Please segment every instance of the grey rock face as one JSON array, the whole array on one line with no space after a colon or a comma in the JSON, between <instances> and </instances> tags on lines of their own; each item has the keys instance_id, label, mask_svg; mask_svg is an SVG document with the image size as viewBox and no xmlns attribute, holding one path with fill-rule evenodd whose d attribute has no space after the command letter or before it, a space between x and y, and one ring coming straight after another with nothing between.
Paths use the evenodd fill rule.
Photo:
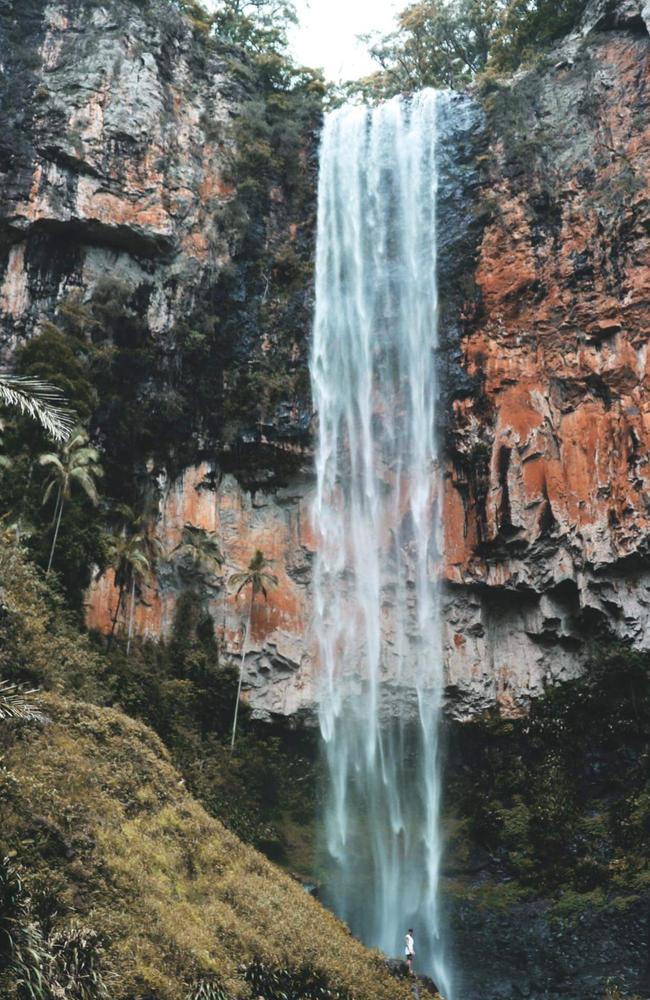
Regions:
<instances>
[{"instance_id":1,"label":"grey rock face","mask_svg":"<svg viewBox=\"0 0 650 1000\"><path fill-rule=\"evenodd\" d=\"M630 903L627 909L617 913L605 910L587 909L577 918L562 919L554 916L548 903L542 900L517 904L501 911L475 907L474 903L450 904L449 918L453 923L457 951L455 956L460 982L456 985L465 1000L483 1000L485 996L508 1000L594 1000L602 996L603 986L614 974L617 982L624 982L633 994L645 997L650 986L647 962L647 941L650 928L650 899L646 893Z\"/></svg>"},{"instance_id":2,"label":"grey rock face","mask_svg":"<svg viewBox=\"0 0 650 1000\"><path fill-rule=\"evenodd\" d=\"M4 3L0 9L0 42L4 54L0 84L0 224L0 315L5 353L36 328L44 315L74 289L88 296L102 278L117 280L136 293L151 330L162 335L188 309L205 283L214 278L228 258L229 234L220 227L220 214L233 193L224 178L231 151L230 125L236 98L222 63L213 53L203 53L190 28L170 5L160 2L140 6L120 0L101 5L80 0L51 3L29 0L22 4Z\"/></svg>"},{"instance_id":3,"label":"grey rock face","mask_svg":"<svg viewBox=\"0 0 650 1000\"><path fill-rule=\"evenodd\" d=\"M582 33L586 33L592 30L605 30L615 28L630 28L641 31L650 31L650 4L645 0L592 0L587 5L580 28Z\"/></svg>"}]
</instances>

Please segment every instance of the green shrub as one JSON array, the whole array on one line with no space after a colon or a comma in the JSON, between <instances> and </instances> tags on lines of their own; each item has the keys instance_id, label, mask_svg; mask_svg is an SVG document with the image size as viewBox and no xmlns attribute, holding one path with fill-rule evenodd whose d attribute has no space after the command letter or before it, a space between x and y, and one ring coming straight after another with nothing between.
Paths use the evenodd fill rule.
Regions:
<instances>
[{"instance_id":1,"label":"green shrub","mask_svg":"<svg viewBox=\"0 0 650 1000\"><path fill-rule=\"evenodd\" d=\"M650 870L650 655L606 642L594 647L590 671L585 678L553 688L532 703L529 718L517 720L492 719L462 728L454 753L460 754L450 776L449 807L465 818L454 850L469 855L474 845L488 851L517 883L547 897L563 893L566 907L570 898L589 900L603 894L606 902L645 890Z\"/></svg>"}]
</instances>

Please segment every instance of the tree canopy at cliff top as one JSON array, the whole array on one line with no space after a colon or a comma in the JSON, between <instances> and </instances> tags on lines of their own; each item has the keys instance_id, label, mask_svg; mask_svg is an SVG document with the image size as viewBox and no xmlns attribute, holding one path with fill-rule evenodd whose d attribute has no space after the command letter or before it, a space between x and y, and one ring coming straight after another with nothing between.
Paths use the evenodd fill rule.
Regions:
<instances>
[{"instance_id":1,"label":"tree canopy at cliff top","mask_svg":"<svg viewBox=\"0 0 650 1000\"><path fill-rule=\"evenodd\" d=\"M402 92L408 93L428 86L457 88L467 84L480 72L490 67L503 72L513 71L535 52L563 36L576 25L586 5L586 0L423 0L406 7L398 16L396 30L387 36L366 39L379 68L377 72L351 85L351 89L370 97L387 97Z\"/></svg>"},{"instance_id":2,"label":"tree canopy at cliff top","mask_svg":"<svg viewBox=\"0 0 650 1000\"><path fill-rule=\"evenodd\" d=\"M376 73L347 85L347 90L372 98L390 97L397 93L409 93L425 87L463 87L487 67L499 72L512 72L536 52L551 44L576 26L586 6L586 0L421 0L405 7L397 17L397 29L385 36L369 35L364 38L379 68ZM298 22L293 0L218 0L210 5L210 14L200 0L171 0L189 15L195 24L225 41L240 45L254 53L287 52L289 28Z\"/></svg>"},{"instance_id":3,"label":"tree canopy at cliff top","mask_svg":"<svg viewBox=\"0 0 650 1000\"><path fill-rule=\"evenodd\" d=\"M198 0L170 0L174 5L188 15L196 27L208 34L213 30L220 39L246 48L257 53L286 50L288 43L287 33L290 26L296 23L297 17L292 0L216 0L206 4Z\"/></svg>"}]
</instances>

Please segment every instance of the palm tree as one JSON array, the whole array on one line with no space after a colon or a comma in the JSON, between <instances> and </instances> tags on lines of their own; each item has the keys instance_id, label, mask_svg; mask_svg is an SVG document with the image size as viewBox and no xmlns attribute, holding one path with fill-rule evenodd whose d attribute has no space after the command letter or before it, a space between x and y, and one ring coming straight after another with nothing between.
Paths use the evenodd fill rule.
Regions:
<instances>
[{"instance_id":1,"label":"palm tree","mask_svg":"<svg viewBox=\"0 0 650 1000\"><path fill-rule=\"evenodd\" d=\"M67 408L65 399L59 389L47 382L31 377L15 375L0 370L0 403L16 409L39 422L47 433L58 443L63 443L70 437L75 425L76 418L73 412Z\"/></svg>"},{"instance_id":2,"label":"palm tree","mask_svg":"<svg viewBox=\"0 0 650 1000\"><path fill-rule=\"evenodd\" d=\"M268 590L278 585L278 579L275 575L268 572L268 568L272 565L271 561L267 560L262 551L258 549L250 560L247 570L230 575L229 584L236 589L236 597L238 597L246 587L250 585L250 600L248 617L243 640L236 705L235 706L231 744L231 752L234 748L239 706L242 686L243 673L248 635L250 627L255 598L260 592L268 601Z\"/></svg>"},{"instance_id":3,"label":"palm tree","mask_svg":"<svg viewBox=\"0 0 650 1000\"><path fill-rule=\"evenodd\" d=\"M138 515L128 506L122 505L117 509L124 521L121 533L112 537L109 543L111 563L115 571L115 581L119 589L118 602L113 620L110 638L114 635L124 595L128 587L130 591L130 601L126 653L129 657L132 638L135 607L136 586L151 581L155 563L163 554L162 545L156 537L148 532L144 518Z\"/></svg>"},{"instance_id":4,"label":"palm tree","mask_svg":"<svg viewBox=\"0 0 650 1000\"><path fill-rule=\"evenodd\" d=\"M43 499L43 504L47 503L54 489L58 489L53 520L55 528L46 574L49 574L58 537L64 503L71 498L73 486L78 485L95 505L99 501L95 480L103 475L103 470L99 463L99 451L89 444L89 437L83 429L77 429L62 445L58 453L42 454L39 458L39 465L49 467L50 474Z\"/></svg>"},{"instance_id":5,"label":"palm tree","mask_svg":"<svg viewBox=\"0 0 650 1000\"><path fill-rule=\"evenodd\" d=\"M216 576L224 563L224 557L221 550L216 532L204 529L190 523L186 523L183 528L181 539L178 545L174 548L173 552L181 557L188 556L192 566L192 575L202 582L206 582L208 578Z\"/></svg>"}]
</instances>

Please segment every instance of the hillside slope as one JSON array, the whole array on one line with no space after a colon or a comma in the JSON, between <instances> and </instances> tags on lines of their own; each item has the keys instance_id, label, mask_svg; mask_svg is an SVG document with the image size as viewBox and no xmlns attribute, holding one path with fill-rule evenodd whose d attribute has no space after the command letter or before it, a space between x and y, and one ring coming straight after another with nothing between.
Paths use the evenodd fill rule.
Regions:
<instances>
[{"instance_id":1,"label":"hillside slope","mask_svg":"<svg viewBox=\"0 0 650 1000\"><path fill-rule=\"evenodd\" d=\"M101 706L111 663L105 651L80 633L50 587L17 546L0 536L0 678L43 687L37 701L51 721L45 725L0 719L0 859L6 855L24 875L25 886L33 902L31 916L49 937L79 924L97 934L105 947L105 976L112 1000L185 1000L191 983L211 976L226 989L227 998L258 996L246 980L252 961L258 957L271 972L287 970L297 983L318 975L331 992L315 995L363 1000L398 1000L411 994L390 976L379 954L369 952L299 884L230 832L190 795L167 750L153 730L116 709ZM13 996L4 939L0 944L0 997ZM0 869L0 932L10 916ZM241 778L240 797L244 806L254 774ZM292 997L314 996L296 989Z\"/></svg>"},{"instance_id":2,"label":"hillside slope","mask_svg":"<svg viewBox=\"0 0 650 1000\"><path fill-rule=\"evenodd\" d=\"M151 731L120 713L47 694L43 703L53 722L43 728L3 726L4 767L0 785L3 805L2 850L17 850L35 892L45 892L62 920L81 919L107 940L107 968L115 977L115 997L146 997L170 1000L183 996L186 982L213 973L233 997L249 996L242 969L257 956L271 967L318 970L334 987L350 991L361 1000L396 999L409 992L391 979L378 954L371 954L349 936L345 928L298 885L210 817L186 791L161 742Z\"/></svg>"}]
</instances>

